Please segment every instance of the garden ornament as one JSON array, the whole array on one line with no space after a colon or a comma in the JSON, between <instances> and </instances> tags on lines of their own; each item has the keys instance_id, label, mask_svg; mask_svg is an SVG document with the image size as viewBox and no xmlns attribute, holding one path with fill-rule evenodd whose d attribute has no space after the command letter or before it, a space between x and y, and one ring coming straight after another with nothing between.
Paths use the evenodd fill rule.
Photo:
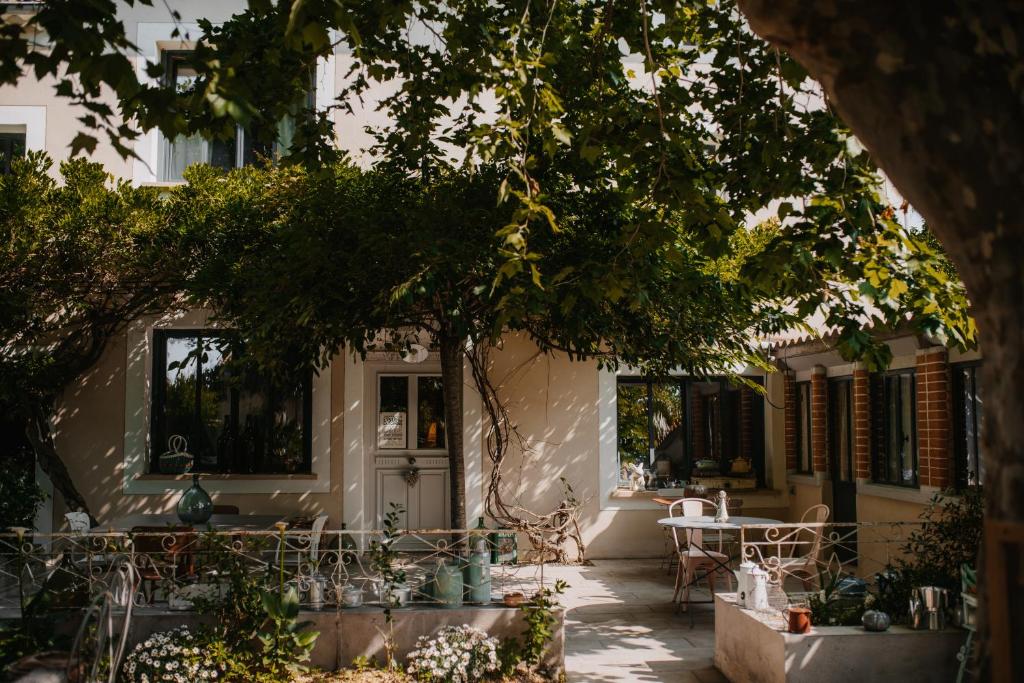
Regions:
<instances>
[{"instance_id":1,"label":"garden ornament","mask_svg":"<svg viewBox=\"0 0 1024 683\"><path fill-rule=\"evenodd\" d=\"M720 490L718 495L719 501L714 520L717 523L725 523L729 521L729 515L727 507L727 495L724 490Z\"/></svg>"},{"instance_id":2,"label":"garden ornament","mask_svg":"<svg viewBox=\"0 0 1024 683\"><path fill-rule=\"evenodd\" d=\"M881 632L887 630L891 624L891 620L888 614L884 612L876 610L867 610L862 617L862 623L865 630L873 632Z\"/></svg>"}]
</instances>

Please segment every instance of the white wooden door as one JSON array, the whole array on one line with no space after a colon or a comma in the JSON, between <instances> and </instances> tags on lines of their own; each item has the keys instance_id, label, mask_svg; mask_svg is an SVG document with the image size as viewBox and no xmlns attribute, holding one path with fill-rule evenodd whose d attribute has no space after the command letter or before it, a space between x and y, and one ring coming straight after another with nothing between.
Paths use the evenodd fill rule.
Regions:
<instances>
[{"instance_id":1,"label":"white wooden door","mask_svg":"<svg viewBox=\"0 0 1024 683\"><path fill-rule=\"evenodd\" d=\"M441 469L420 470L418 481L411 486L406 482L406 469L378 469L376 480L376 499L377 503L375 528L383 529L384 517L392 508L392 502L401 506L404 511L399 522L400 527L410 530L441 529L449 527L449 494L448 471Z\"/></svg>"}]
</instances>

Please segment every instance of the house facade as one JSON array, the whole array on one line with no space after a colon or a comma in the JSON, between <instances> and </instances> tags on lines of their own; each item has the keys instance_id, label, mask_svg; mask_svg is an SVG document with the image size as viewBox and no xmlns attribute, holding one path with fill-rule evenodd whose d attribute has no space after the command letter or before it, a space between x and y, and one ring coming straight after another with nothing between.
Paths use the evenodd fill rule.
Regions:
<instances>
[{"instance_id":1,"label":"house facade","mask_svg":"<svg viewBox=\"0 0 1024 683\"><path fill-rule=\"evenodd\" d=\"M562 477L584 502L581 525L590 558L656 556L664 552L664 539L656 524L666 508L653 499L682 495L682 481L726 488L742 501L744 514L791 521L813 504L827 503L836 521L913 520L936 490L974 484L978 471L982 409L978 352L962 354L908 334L888 338L895 361L885 373L869 373L861 366L844 362L823 340L781 340L771 352L777 371L743 370L744 384L717 377L645 378L624 368L614 372L558 354L542 354L525 336L507 335L491 356L490 376L528 448L511 454L503 466L506 498L540 514L552 511L563 497ZM318 374L275 385L256 375L227 382L226 361L214 343L230 332L217 327L206 310L139 319L111 341L101 361L65 392L55 417L56 447L101 526L127 514L171 512L191 478L179 471L180 452L189 452L216 504L237 506L243 514L329 515L329 528L377 529L391 502L403 504L409 528L447 527L449 478L438 357L427 342L415 353L339 354ZM53 95L52 83L27 78L15 88L0 88L0 151L6 162L27 150L45 150L57 161L67 156L79 112ZM136 143L137 160L123 160L102 143L93 156L113 174L141 185L177 183L188 163L203 162L229 167L247 163L253 150L241 129L230 146L197 138L169 140L152 131ZM174 32L198 33L195 16L221 21L245 6L243 2L204 3L174 2L184 21L171 21L164 6L125 9L127 26L139 49L140 75L146 60L165 64L165 76L177 82L189 77L181 56L191 45ZM463 403L468 520L483 516L490 470L480 398L467 384ZM370 141L362 129L379 117L371 97L361 111L334 114L339 143L357 154ZM346 73L346 55L338 53L318 66L310 105L327 108ZM38 517L39 530L59 529L65 508L55 494Z\"/></svg>"}]
</instances>

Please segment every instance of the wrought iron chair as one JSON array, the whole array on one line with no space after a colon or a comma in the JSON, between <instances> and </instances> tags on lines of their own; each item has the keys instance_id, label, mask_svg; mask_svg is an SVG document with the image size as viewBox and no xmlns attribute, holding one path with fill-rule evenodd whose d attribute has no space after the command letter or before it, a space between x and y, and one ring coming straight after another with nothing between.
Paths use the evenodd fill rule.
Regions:
<instances>
[{"instance_id":1,"label":"wrought iron chair","mask_svg":"<svg viewBox=\"0 0 1024 683\"><path fill-rule=\"evenodd\" d=\"M697 580L698 572L702 572L713 597L718 578L723 575L728 582L731 573L725 570L721 565L728 562L728 556L721 552L721 536L718 537L719 550L712 550L703 547L703 532L698 529L687 529L685 534L686 538L680 541L678 528L671 529L678 560L673 600L683 606L684 611L688 608L690 587ZM681 498L669 505L669 517L705 517L705 510L715 510L715 505L712 501L700 498Z\"/></svg>"},{"instance_id":2,"label":"wrought iron chair","mask_svg":"<svg viewBox=\"0 0 1024 683\"><path fill-rule=\"evenodd\" d=\"M173 580L195 575L195 547L198 536L190 526L161 527L153 526L132 527L131 533L133 549L133 559L147 604L152 604L156 582L167 579Z\"/></svg>"},{"instance_id":3,"label":"wrought iron chair","mask_svg":"<svg viewBox=\"0 0 1024 683\"><path fill-rule=\"evenodd\" d=\"M801 581L805 591L810 591L813 584L815 590L820 588L818 557L821 551L822 539L826 532L826 527L817 526L798 530L793 536L790 543L785 543L788 557L779 557L779 564L784 582L785 576L793 576ZM800 524L824 524L829 519L830 509L826 504L817 504L807 509L800 519ZM799 555L805 548L807 552Z\"/></svg>"}]
</instances>

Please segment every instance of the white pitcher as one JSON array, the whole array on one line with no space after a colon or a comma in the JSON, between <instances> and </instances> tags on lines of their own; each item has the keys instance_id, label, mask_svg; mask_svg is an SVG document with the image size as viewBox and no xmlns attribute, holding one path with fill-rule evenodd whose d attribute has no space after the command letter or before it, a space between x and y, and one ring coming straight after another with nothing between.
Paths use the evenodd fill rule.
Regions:
<instances>
[{"instance_id":1,"label":"white pitcher","mask_svg":"<svg viewBox=\"0 0 1024 683\"><path fill-rule=\"evenodd\" d=\"M746 607L756 611L767 611L769 607L768 600L768 573L762 569L755 567L750 573L750 577L751 585L747 594Z\"/></svg>"}]
</instances>

